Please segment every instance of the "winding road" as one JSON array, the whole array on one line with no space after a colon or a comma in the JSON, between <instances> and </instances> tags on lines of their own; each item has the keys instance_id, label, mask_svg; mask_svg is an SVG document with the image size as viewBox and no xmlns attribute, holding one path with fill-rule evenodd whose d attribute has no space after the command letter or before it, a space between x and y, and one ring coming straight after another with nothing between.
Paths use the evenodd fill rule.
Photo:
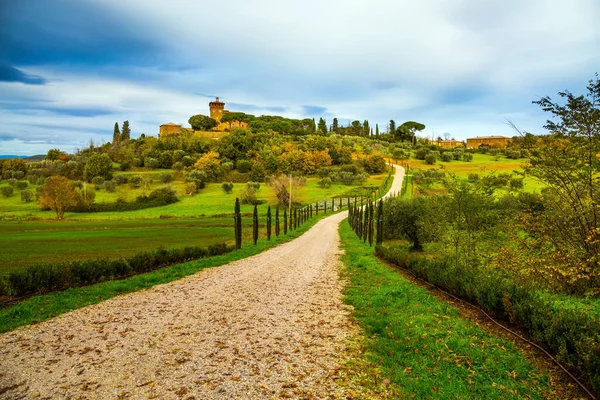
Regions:
<instances>
[{"instance_id":1,"label":"winding road","mask_svg":"<svg viewBox=\"0 0 600 400\"><path fill-rule=\"evenodd\" d=\"M39 324L28 326L0 335L0 398L12 399L31 398L140 398L254 399L271 398L347 398L344 389L335 382L341 377L347 339L360 333L349 317L350 310L342 302L343 282L337 277L340 266L338 225L347 215L346 211L321 220L301 237L260 254L222 266L204 270L194 275L149 289L121 296L65 314ZM397 167L390 194L401 191L404 169Z\"/></svg>"}]
</instances>

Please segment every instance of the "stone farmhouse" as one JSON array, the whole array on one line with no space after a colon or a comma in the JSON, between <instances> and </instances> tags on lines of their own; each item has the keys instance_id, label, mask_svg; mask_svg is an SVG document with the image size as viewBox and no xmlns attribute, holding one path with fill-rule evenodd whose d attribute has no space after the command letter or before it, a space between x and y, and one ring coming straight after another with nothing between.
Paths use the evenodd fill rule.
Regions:
<instances>
[{"instance_id":1,"label":"stone farmhouse","mask_svg":"<svg viewBox=\"0 0 600 400\"><path fill-rule=\"evenodd\" d=\"M466 138L466 147L476 149L483 145L488 146L492 148L506 148L512 142L512 138L501 136L478 136L474 138Z\"/></svg>"}]
</instances>

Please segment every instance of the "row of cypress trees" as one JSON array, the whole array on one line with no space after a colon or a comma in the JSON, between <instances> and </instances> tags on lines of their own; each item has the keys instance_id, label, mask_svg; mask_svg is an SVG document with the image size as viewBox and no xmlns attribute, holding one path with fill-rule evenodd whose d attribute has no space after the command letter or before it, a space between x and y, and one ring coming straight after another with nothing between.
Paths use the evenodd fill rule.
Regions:
<instances>
[{"instance_id":1,"label":"row of cypress trees","mask_svg":"<svg viewBox=\"0 0 600 400\"><path fill-rule=\"evenodd\" d=\"M366 244L367 240L372 247L373 241L375 239L376 244L382 244L383 240L383 201L381 198L378 202L369 201L364 205L360 205L356 203L350 207L348 220L350 225L359 238L363 240Z\"/></svg>"},{"instance_id":2,"label":"row of cypress trees","mask_svg":"<svg viewBox=\"0 0 600 400\"><path fill-rule=\"evenodd\" d=\"M299 209L294 209L290 211L289 216L286 208L283 209L283 234L285 235L289 231L295 230L315 215L318 216L320 210L326 214L328 209L335 212L335 199L331 199L331 202L328 200L309 205ZM277 237L281 234L280 212L279 208L275 208L275 221L273 221L271 206L268 206L266 220L266 228L267 240L271 240L273 229L273 222L275 236ZM236 249L240 249L242 244L242 220L240 203L239 198L236 198L234 213L234 222L235 244ZM257 242L259 234L259 219L257 206L255 204L252 219L252 239L255 246ZM347 198L346 202L343 198L339 198L338 203L338 210L347 205L351 209L354 200L354 205L356 208L357 198ZM362 202L362 196L360 201Z\"/></svg>"}]
</instances>

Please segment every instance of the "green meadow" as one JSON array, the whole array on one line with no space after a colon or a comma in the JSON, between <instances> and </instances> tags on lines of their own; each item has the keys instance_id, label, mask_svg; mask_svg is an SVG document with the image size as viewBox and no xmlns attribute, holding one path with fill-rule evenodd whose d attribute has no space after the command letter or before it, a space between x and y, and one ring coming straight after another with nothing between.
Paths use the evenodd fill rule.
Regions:
<instances>
[{"instance_id":1,"label":"green meadow","mask_svg":"<svg viewBox=\"0 0 600 400\"><path fill-rule=\"evenodd\" d=\"M529 160L525 158L514 160L501 155L494 156L489 154L473 153L473 160L469 162L456 160L445 162L438 160L436 164L430 165L425 163L425 161L411 158L409 164L410 171L417 169L442 169L448 174L454 174L460 179L467 180L470 173L475 173L481 176L492 173L507 173L515 175L524 172L524 168ZM523 181L524 185L523 190L529 192L539 192L544 186L542 183L530 176L525 176ZM440 184L435 184L430 187L434 190L443 188ZM507 188L498 189L498 193L508 193ZM412 194L412 190L407 192Z\"/></svg>"},{"instance_id":2,"label":"green meadow","mask_svg":"<svg viewBox=\"0 0 600 400\"><path fill-rule=\"evenodd\" d=\"M169 184L177 190L180 201L170 205L133 211L84 213L66 212L64 221L56 221L53 211L40 211L35 201L27 203L21 201L19 191L9 198L0 197L0 276L13 269L39 263L98 258L115 258L129 256L142 251L155 249L161 246L168 248L191 246L204 246L221 242L234 243L233 216L235 198L240 196L246 185L242 183L236 183L232 192L228 194L223 191L220 183L210 183L193 196L184 194L184 184L182 180L175 180ZM318 185L319 178L308 178L306 184L293 192L293 200L303 205L330 198L367 195L384 183L387 174L371 176L363 185L332 184L329 188L323 188ZM92 184L87 184L87 190L95 190L97 202L111 202L120 197L129 201L164 185L158 182L158 175L165 171L138 171L125 174L152 175L154 183L150 187L133 189L127 185L118 186L117 191L110 193L104 189L96 190ZM265 204L258 205L261 225L265 224L268 204L272 207L274 221L277 199L274 191L269 185L262 183L256 197ZM248 227L244 231L244 240L250 241L253 206L242 204L243 224ZM265 236L265 229L261 226L260 236ZM35 192L35 186L29 185L28 189Z\"/></svg>"}]
</instances>

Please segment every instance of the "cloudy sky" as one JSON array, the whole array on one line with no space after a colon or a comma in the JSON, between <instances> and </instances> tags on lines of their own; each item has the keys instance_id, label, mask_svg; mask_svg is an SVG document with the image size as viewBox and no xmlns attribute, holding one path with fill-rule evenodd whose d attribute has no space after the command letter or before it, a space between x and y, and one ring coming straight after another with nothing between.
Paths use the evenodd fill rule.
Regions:
<instances>
[{"instance_id":1,"label":"cloudy sky","mask_svg":"<svg viewBox=\"0 0 600 400\"><path fill-rule=\"evenodd\" d=\"M33 155L56 147L70 152L90 144L111 141L114 123L129 119L133 136L157 134L159 125L167 122L186 123L191 114L208 114L208 103L215 95L225 100L227 109L255 114L325 118L329 125L335 116L345 125L351 119L367 120L384 130L389 120L415 120L428 125L425 134L439 136L447 132L457 140L476 135L515 135L505 122L509 119L525 130L540 134L546 116L530 101L566 89L583 94L587 81L600 71L600 1L596 0L262 0L194 1L168 0L0 0L0 154Z\"/></svg>"}]
</instances>

